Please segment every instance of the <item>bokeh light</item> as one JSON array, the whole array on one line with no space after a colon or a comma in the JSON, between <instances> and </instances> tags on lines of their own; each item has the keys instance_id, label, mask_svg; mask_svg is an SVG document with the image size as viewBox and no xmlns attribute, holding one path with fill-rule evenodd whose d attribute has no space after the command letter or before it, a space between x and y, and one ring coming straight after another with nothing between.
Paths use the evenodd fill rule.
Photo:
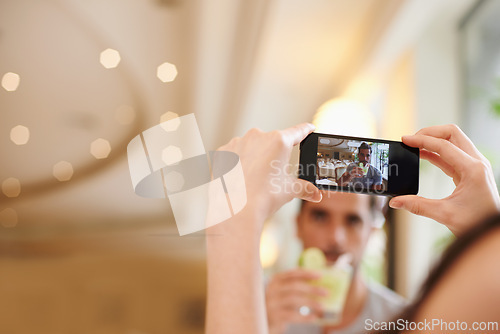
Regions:
<instances>
[{"instance_id":1,"label":"bokeh light","mask_svg":"<svg viewBox=\"0 0 500 334\"><path fill-rule=\"evenodd\" d=\"M22 145L26 144L29 140L30 136L30 132L28 128L24 126L20 125L18 125L11 129L10 133L10 137L11 141L15 143L17 145Z\"/></svg>"},{"instance_id":2,"label":"bokeh light","mask_svg":"<svg viewBox=\"0 0 500 334\"><path fill-rule=\"evenodd\" d=\"M12 228L16 226L18 222L18 215L16 211L12 208L6 208L0 211L0 225L4 227L5 228Z\"/></svg>"},{"instance_id":3,"label":"bokeh light","mask_svg":"<svg viewBox=\"0 0 500 334\"><path fill-rule=\"evenodd\" d=\"M74 172L72 164L66 161L60 161L53 166L53 174L56 179L62 182L67 181L69 181L72 177Z\"/></svg>"},{"instance_id":4,"label":"bokeh light","mask_svg":"<svg viewBox=\"0 0 500 334\"><path fill-rule=\"evenodd\" d=\"M179 126L181 121L178 114L170 111L169 111L165 113L160 117L161 126L164 130L169 131L176 131ZM164 124L162 123L169 121L168 123Z\"/></svg>"},{"instance_id":5,"label":"bokeh light","mask_svg":"<svg viewBox=\"0 0 500 334\"><path fill-rule=\"evenodd\" d=\"M172 165L178 163L182 160L182 152L179 147L178 147L171 145L167 147L162 151L162 158L163 162L167 165Z\"/></svg>"},{"instance_id":6,"label":"bokeh light","mask_svg":"<svg viewBox=\"0 0 500 334\"><path fill-rule=\"evenodd\" d=\"M157 77L163 82L170 82L174 81L178 73L177 70L176 66L170 63L166 62L157 67Z\"/></svg>"},{"instance_id":7,"label":"bokeh light","mask_svg":"<svg viewBox=\"0 0 500 334\"><path fill-rule=\"evenodd\" d=\"M276 261L278 257L279 253L278 245L276 241L269 228L265 228L261 236L260 245L260 258L261 264L263 268L268 268L272 266Z\"/></svg>"},{"instance_id":8,"label":"bokeh light","mask_svg":"<svg viewBox=\"0 0 500 334\"><path fill-rule=\"evenodd\" d=\"M21 191L21 186L20 181L16 178L12 178L12 177L7 179L2 182L2 191L5 195L6 196L11 198L19 196L19 195Z\"/></svg>"},{"instance_id":9,"label":"bokeh light","mask_svg":"<svg viewBox=\"0 0 500 334\"><path fill-rule=\"evenodd\" d=\"M109 69L117 67L121 60L120 53L116 50L109 48L100 53L100 62L105 68Z\"/></svg>"},{"instance_id":10,"label":"bokeh light","mask_svg":"<svg viewBox=\"0 0 500 334\"><path fill-rule=\"evenodd\" d=\"M172 171L165 176L165 183L166 187L169 192L175 192L181 190L185 183L184 178L181 173L174 171Z\"/></svg>"},{"instance_id":11,"label":"bokeh light","mask_svg":"<svg viewBox=\"0 0 500 334\"><path fill-rule=\"evenodd\" d=\"M351 136L376 137L376 120L374 115L370 111L366 105L356 100L345 98L336 98L326 102L320 107L315 115L312 122L316 127L316 131L320 133L324 133Z\"/></svg>"},{"instance_id":12,"label":"bokeh light","mask_svg":"<svg viewBox=\"0 0 500 334\"><path fill-rule=\"evenodd\" d=\"M108 141L104 139L101 138L97 139L91 143L90 152L96 159L104 159L108 157L111 151L111 147L109 141Z\"/></svg>"},{"instance_id":13,"label":"bokeh light","mask_svg":"<svg viewBox=\"0 0 500 334\"><path fill-rule=\"evenodd\" d=\"M20 83L20 77L18 74L11 72L7 72L2 78L1 86L7 91L11 92L16 91Z\"/></svg>"}]
</instances>

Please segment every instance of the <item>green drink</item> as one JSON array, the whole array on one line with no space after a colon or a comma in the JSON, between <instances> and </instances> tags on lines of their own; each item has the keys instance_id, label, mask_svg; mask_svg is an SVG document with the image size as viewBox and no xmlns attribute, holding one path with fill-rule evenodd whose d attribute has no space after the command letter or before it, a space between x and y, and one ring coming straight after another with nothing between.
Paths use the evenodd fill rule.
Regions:
<instances>
[{"instance_id":1,"label":"green drink","mask_svg":"<svg viewBox=\"0 0 500 334\"><path fill-rule=\"evenodd\" d=\"M350 254L345 254L340 257L334 265L328 266L324 255L321 250L314 248L310 248L304 251L299 261L301 267L319 272L321 276L319 279L311 281L311 285L319 286L329 291L328 295L317 299L322 305L324 312L324 317L317 322L323 325L332 325L340 322L346 299L352 278L352 273L351 258Z\"/></svg>"},{"instance_id":2,"label":"green drink","mask_svg":"<svg viewBox=\"0 0 500 334\"><path fill-rule=\"evenodd\" d=\"M358 165L362 168L363 172L363 175L367 176L366 175L369 169L369 165L368 164L364 165L365 164L361 163Z\"/></svg>"},{"instance_id":3,"label":"green drink","mask_svg":"<svg viewBox=\"0 0 500 334\"><path fill-rule=\"evenodd\" d=\"M329 268L325 268L320 271L322 275L320 279L313 283L314 284L322 287L328 290L329 294L327 296L319 298L319 302L321 303L324 310L324 317L318 321L322 324L335 324L341 322L342 315L352 276L352 267L342 267L334 265Z\"/></svg>"}]
</instances>

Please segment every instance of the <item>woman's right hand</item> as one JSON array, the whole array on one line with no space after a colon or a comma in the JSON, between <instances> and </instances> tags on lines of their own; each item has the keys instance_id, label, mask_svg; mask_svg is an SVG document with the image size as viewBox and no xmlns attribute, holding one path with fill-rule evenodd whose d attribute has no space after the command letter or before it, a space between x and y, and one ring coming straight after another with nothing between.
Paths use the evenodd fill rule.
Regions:
<instances>
[{"instance_id":1,"label":"woman's right hand","mask_svg":"<svg viewBox=\"0 0 500 334\"><path fill-rule=\"evenodd\" d=\"M405 209L415 214L431 218L445 225L456 235L462 234L470 227L488 216L500 211L500 199L490 162L480 153L468 137L455 125L425 127L412 136L403 136L403 142L409 146L420 148L420 158L427 160L438 167L445 173L452 178L456 186L452 194L442 199L429 199L413 195L394 197L389 204L392 208Z\"/></svg>"},{"instance_id":2,"label":"woman's right hand","mask_svg":"<svg viewBox=\"0 0 500 334\"><path fill-rule=\"evenodd\" d=\"M284 334L288 325L294 323L310 323L320 318L323 311L321 304L316 300L320 297L328 296L328 290L311 284L311 280L319 279L321 275L312 271L308 271L303 269L294 269L289 271L284 272L274 275L267 286L265 297L268 323L270 334ZM308 314L300 314L301 307L306 307L311 312Z\"/></svg>"}]
</instances>

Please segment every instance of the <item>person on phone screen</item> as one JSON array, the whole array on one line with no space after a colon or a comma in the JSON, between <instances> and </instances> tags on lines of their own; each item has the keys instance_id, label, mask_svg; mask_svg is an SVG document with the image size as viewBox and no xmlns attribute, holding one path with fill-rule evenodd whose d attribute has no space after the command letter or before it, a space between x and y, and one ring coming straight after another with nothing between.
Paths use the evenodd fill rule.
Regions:
<instances>
[{"instance_id":1,"label":"person on phone screen","mask_svg":"<svg viewBox=\"0 0 500 334\"><path fill-rule=\"evenodd\" d=\"M330 266L342 255L350 254L354 271L352 280L340 322L334 325L324 326L317 325L317 320L322 318L323 310L320 303L316 301L318 297L323 297L321 289L310 284L311 279L317 278L315 272L298 268L278 273L272 277L267 285L265 296L269 334L318 334L324 332L332 332L342 334L363 332L365 320L370 318L374 321L387 321L404 309L406 301L390 289L373 282L367 282L360 270L361 261L369 239L373 231L382 226L385 220L383 212L386 207L386 198L380 196L326 191L322 191L322 201L318 203L303 201L296 219L297 235L305 249L315 247L323 251Z\"/></svg>"},{"instance_id":2,"label":"person on phone screen","mask_svg":"<svg viewBox=\"0 0 500 334\"><path fill-rule=\"evenodd\" d=\"M372 149L370 145L363 141L358 148L358 157L359 163L351 163L347 168L345 173L339 178L338 182L340 186L348 186L356 189L381 190L383 189L382 182L382 173L377 168L370 164ZM368 165L368 169L365 174L366 168Z\"/></svg>"}]
</instances>

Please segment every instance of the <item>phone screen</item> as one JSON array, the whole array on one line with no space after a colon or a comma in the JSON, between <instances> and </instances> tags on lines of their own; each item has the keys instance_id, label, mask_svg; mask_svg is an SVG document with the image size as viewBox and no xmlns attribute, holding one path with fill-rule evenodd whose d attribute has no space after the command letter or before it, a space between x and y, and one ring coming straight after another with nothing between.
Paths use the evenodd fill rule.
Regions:
<instances>
[{"instance_id":1,"label":"phone screen","mask_svg":"<svg viewBox=\"0 0 500 334\"><path fill-rule=\"evenodd\" d=\"M301 144L299 177L314 183L318 188L370 194L391 195L416 194L418 190L419 174L419 151L400 142L357 137L351 137L312 133Z\"/></svg>"}]
</instances>

